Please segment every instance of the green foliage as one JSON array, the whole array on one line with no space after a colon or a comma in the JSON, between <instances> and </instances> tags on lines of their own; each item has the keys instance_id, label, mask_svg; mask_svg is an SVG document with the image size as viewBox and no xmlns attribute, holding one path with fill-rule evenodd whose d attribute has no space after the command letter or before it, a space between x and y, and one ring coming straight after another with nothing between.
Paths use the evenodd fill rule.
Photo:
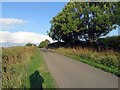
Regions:
<instances>
[{"instance_id":1,"label":"green foliage","mask_svg":"<svg viewBox=\"0 0 120 90\"><path fill-rule=\"evenodd\" d=\"M43 88L55 88L56 86L54 81L50 74L50 72L49 72L46 64L40 51L39 52L39 48L34 55L34 56L31 57L31 59L27 64L26 72L27 76L27 78L24 83L24 85L26 88L30 88L30 80L29 80L32 75L33 75L35 71L38 71L40 74L41 78L43 78L43 83L42 84ZM35 85L36 83L38 84L40 83L37 83L38 80L38 79L37 80L37 81L35 80L34 79L35 82L33 82L34 86L37 86ZM37 78L39 77L37 75L36 79Z\"/></svg>"},{"instance_id":2,"label":"green foliage","mask_svg":"<svg viewBox=\"0 0 120 90\"><path fill-rule=\"evenodd\" d=\"M2 53L3 51L2 58L2 88L14 88L12 89L17 88L22 88L24 89L29 88L31 87L30 82L30 76L36 71L38 71L43 79L44 79L44 82L41 84L43 84L43 88L54 88L56 87L54 82L49 72L46 64L45 63L41 54L37 48L38 47L11 47L7 48L2 48Z\"/></svg>"},{"instance_id":3,"label":"green foliage","mask_svg":"<svg viewBox=\"0 0 120 90\"><path fill-rule=\"evenodd\" d=\"M98 41L102 43L107 49L111 49L120 50L120 36L111 36L113 37L109 37L98 39Z\"/></svg>"},{"instance_id":4,"label":"green foliage","mask_svg":"<svg viewBox=\"0 0 120 90\"><path fill-rule=\"evenodd\" d=\"M27 42L26 46L36 46L36 44L28 43Z\"/></svg>"},{"instance_id":5,"label":"green foliage","mask_svg":"<svg viewBox=\"0 0 120 90\"><path fill-rule=\"evenodd\" d=\"M98 40L98 38L106 35L115 28L117 27L115 26L119 23L118 20L120 16L118 12L120 3L100 2L88 2L84 3L78 2L69 2L63 9L63 10L54 17L53 18L51 21L51 26L50 30L48 34L53 40L69 42L73 42L78 41L82 39L88 41L93 42Z\"/></svg>"},{"instance_id":6,"label":"green foliage","mask_svg":"<svg viewBox=\"0 0 120 90\"><path fill-rule=\"evenodd\" d=\"M2 88L18 88L22 87L20 88L24 87L23 84L24 81L26 77L26 75L25 71L27 66L26 66L27 64L30 60L31 56L32 56L36 53L34 52L38 49L35 47L10 47L6 48L2 48Z\"/></svg>"},{"instance_id":7,"label":"green foliage","mask_svg":"<svg viewBox=\"0 0 120 90\"><path fill-rule=\"evenodd\" d=\"M49 43L50 45L50 41L46 39L46 40L41 42L38 46L40 48L46 47Z\"/></svg>"},{"instance_id":8,"label":"green foliage","mask_svg":"<svg viewBox=\"0 0 120 90\"><path fill-rule=\"evenodd\" d=\"M58 48L54 50L59 53L67 56L72 58L76 60L79 60L80 61L88 64L101 69L108 72L115 74L116 76L120 76L119 68L120 54L119 52L116 52L112 50L109 50L101 52L94 51L93 49L89 48L84 48L76 47L76 49L74 48Z\"/></svg>"}]
</instances>

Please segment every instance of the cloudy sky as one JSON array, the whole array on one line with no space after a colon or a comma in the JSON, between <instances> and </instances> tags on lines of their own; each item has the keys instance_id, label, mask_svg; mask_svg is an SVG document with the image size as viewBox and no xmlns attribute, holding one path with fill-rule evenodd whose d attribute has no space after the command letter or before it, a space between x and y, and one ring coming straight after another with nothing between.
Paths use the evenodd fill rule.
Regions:
<instances>
[{"instance_id":1,"label":"cloudy sky","mask_svg":"<svg viewBox=\"0 0 120 90\"><path fill-rule=\"evenodd\" d=\"M0 43L15 43L20 44L33 43L37 44L46 39L51 40L49 41L53 42L51 38L47 35L47 30L51 29L50 28L50 20L59 12L60 12L66 3L67 2L39 2L35 3L31 2L3 2L2 5L2 17L0 17ZM108 35L117 35L118 33L118 31L114 30Z\"/></svg>"},{"instance_id":2,"label":"cloudy sky","mask_svg":"<svg viewBox=\"0 0 120 90\"><path fill-rule=\"evenodd\" d=\"M3 2L2 5L2 17L0 17L0 24L2 24L0 29L0 43L13 43L24 44L28 43L28 42L37 44L46 39L51 40L49 41L53 42L51 38L47 35L47 30L51 29L50 28L50 20L59 12L60 12L66 3L64 2L41 2L37 3L29 2Z\"/></svg>"}]
</instances>

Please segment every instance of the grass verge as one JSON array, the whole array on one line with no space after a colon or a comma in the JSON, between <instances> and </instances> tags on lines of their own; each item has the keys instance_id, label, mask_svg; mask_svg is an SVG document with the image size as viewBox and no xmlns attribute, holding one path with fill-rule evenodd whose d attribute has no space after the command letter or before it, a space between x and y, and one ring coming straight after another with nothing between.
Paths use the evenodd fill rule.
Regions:
<instances>
[{"instance_id":1,"label":"grass verge","mask_svg":"<svg viewBox=\"0 0 120 90\"><path fill-rule=\"evenodd\" d=\"M30 87L30 80L29 79L30 75L31 75L36 71L38 71L43 79L43 85L42 83L44 89L45 88L56 88L56 87L55 83L50 74L48 70L47 65L46 65L44 60L43 59L41 52L38 50L37 51L33 57L31 57L31 61L29 63L27 67L27 71L26 69L27 73L27 77L29 78L27 78L25 83L25 87Z\"/></svg>"},{"instance_id":2,"label":"grass verge","mask_svg":"<svg viewBox=\"0 0 120 90\"><path fill-rule=\"evenodd\" d=\"M29 88L40 87L42 86L42 88L54 88L56 87L55 83L50 74L46 65L40 52L37 48L38 47L11 47L7 48L3 48L2 51L2 88L21 88L25 89Z\"/></svg>"},{"instance_id":3,"label":"grass verge","mask_svg":"<svg viewBox=\"0 0 120 90\"><path fill-rule=\"evenodd\" d=\"M73 48L59 48L55 50L56 52L72 58L75 60L77 60L90 65L103 70L107 72L109 72L119 77L120 77L119 67L118 63L120 59L119 58L119 53L111 51L104 52L100 52L94 51L90 49L85 48L83 49L80 48L76 50Z\"/></svg>"}]
</instances>

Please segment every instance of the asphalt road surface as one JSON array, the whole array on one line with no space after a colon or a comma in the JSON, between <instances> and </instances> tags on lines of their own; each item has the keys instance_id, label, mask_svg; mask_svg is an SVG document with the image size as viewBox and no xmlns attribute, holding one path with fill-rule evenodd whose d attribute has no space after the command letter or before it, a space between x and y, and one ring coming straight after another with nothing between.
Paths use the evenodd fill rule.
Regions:
<instances>
[{"instance_id":1,"label":"asphalt road surface","mask_svg":"<svg viewBox=\"0 0 120 90\"><path fill-rule=\"evenodd\" d=\"M88 65L80 62L81 61L77 61L67 57L56 53L55 52L51 52L46 49L41 49L42 54L44 58L50 72L56 83L59 88L118 88L118 77L109 73L105 72L101 70Z\"/></svg>"}]
</instances>

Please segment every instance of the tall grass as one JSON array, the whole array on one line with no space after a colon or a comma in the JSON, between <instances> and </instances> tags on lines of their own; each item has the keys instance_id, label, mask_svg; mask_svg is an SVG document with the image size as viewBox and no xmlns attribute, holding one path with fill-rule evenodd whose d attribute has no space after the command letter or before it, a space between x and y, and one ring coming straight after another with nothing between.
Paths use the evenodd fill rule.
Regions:
<instances>
[{"instance_id":1,"label":"tall grass","mask_svg":"<svg viewBox=\"0 0 120 90\"><path fill-rule=\"evenodd\" d=\"M114 50L110 50L99 52L94 50L90 48L83 48L78 47L74 48L60 48L56 49L56 51L64 55L71 57L75 59L91 65L104 70L108 72L110 72L118 76L120 76L119 69L118 71L119 67L119 64L118 64L120 60L120 53L118 52L112 51Z\"/></svg>"},{"instance_id":2,"label":"tall grass","mask_svg":"<svg viewBox=\"0 0 120 90\"><path fill-rule=\"evenodd\" d=\"M33 56L37 49L36 47L10 47L6 48L2 48L2 88L17 88L24 87L23 84L24 80L26 77L25 73L24 73L27 66L26 66L28 62L29 62L31 57Z\"/></svg>"},{"instance_id":3,"label":"tall grass","mask_svg":"<svg viewBox=\"0 0 120 90\"><path fill-rule=\"evenodd\" d=\"M25 47L16 47L2 48L2 78L2 88L31 88L30 83L30 76L36 71L38 71L43 79L44 79L43 86L43 88L55 88L56 86L52 78L51 77L46 65L41 54L40 55L40 51L36 48L38 47L32 46L27 46ZM43 69L43 65L44 67L46 69ZM48 81L49 80L51 81Z\"/></svg>"}]
</instances>

